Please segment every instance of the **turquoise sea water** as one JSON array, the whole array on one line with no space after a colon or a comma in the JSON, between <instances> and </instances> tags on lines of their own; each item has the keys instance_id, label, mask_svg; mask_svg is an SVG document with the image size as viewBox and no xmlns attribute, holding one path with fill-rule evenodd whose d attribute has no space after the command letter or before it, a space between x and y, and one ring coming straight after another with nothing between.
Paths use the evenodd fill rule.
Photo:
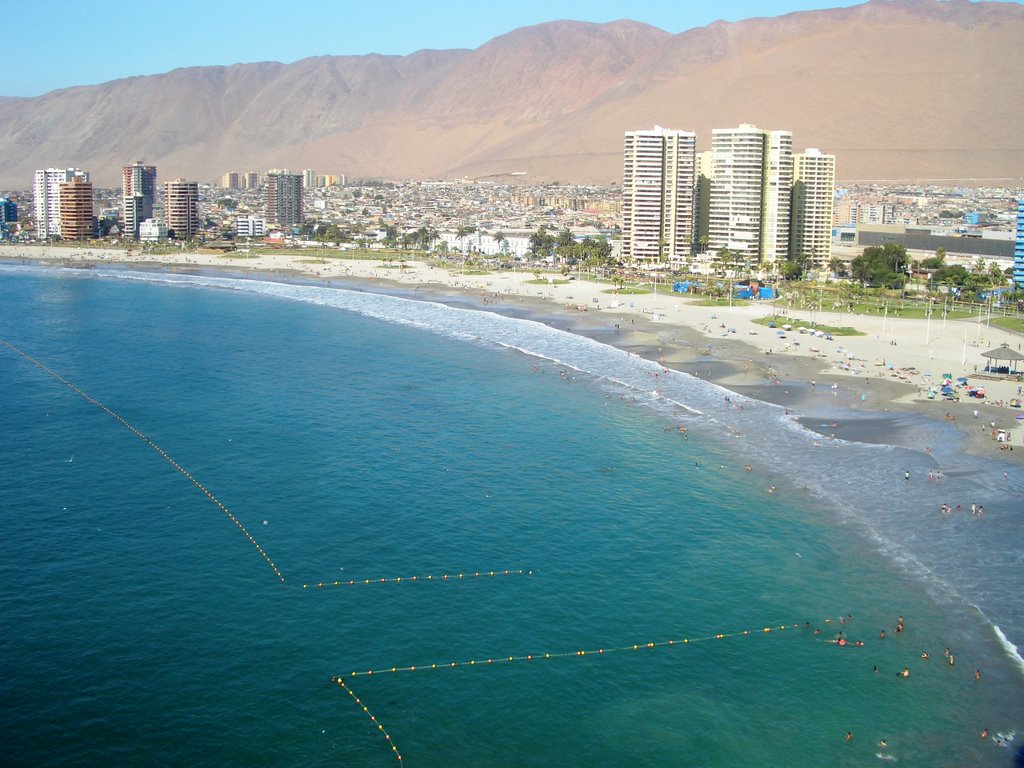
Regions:
<instances>
[{"instance_id":1,"label":"turquoise sea water","mask_svg":"<svg viewBox=\"0 0 1024 768\"><path fill-rule=\"evenodd\" d=\"M249 531L285 576L284 584L227 516L158 453L104 412L5 346L0 352L0 616L3 765L388 766L398 763L373 722L329 677L340 674L388 732L408 766L864 765L896 759L907 765L1011 765L1019 737L1008 750L978 736L1024 730L1024 675L1010 645L1023 642L1020 471L950 456L942 490L923 480L933 458L890 446L824 443L776 409L679 374L665 375L657 365L542 324L360 292L207 277L0 268L0 335L124 417L210 490ZM633 646L639 650L353 677L352 671ZM986 519L938 518L938 503L985 497ZM428 582L407 577L527 569L529 574ZM303 583L398 577L403 582L304 590ZM650 649L645 643L751 633ZM862 648L826 643L842 630Z\"/></svg>"}]
</instances>

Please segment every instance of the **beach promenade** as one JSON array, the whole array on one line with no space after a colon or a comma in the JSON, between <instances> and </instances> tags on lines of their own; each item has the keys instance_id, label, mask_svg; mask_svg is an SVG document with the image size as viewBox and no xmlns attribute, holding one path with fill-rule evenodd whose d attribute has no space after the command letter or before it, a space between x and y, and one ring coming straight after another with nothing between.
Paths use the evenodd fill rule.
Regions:
<instances>
[{"instance_id":1,"label":"beach promenade","mask_svg":"<svg viewBox=\"0 0 1024 768\"><path fill-rule=\"evenodd\" d=\"M987 360L980 353L1004 345L1024 352L1024 336L989 326L984 318L971 320L913 319L822 311L814 312L790 308L784 295L776 302L765 301L733 306L700 306L698 302L658 285L656 293L618 295L609 284L576 279L538 284L531 269L473 275L412 260L387 266L381 260L318 258L315 253L243 256L197 253L125 255L125 251L32 246L1 246L0 259L72 266L125 265L180 271L211 268L249 273L264 279L365 280L430 294L470 294L490 300L496 309L511 302L542 302L547 310L567 318L567 327L573 327L572 317L604 317L626 337L633 330L655 331L655 339L670 339L674 328L704 335L709 350L730 347L733 362L743 355L736 348L750 354L745 363L762 371L786 369L782 376L805 379L812 387L824 387L848 377L876 382L883 379L903 387L884 387L887 399L883 410L906 409L953 421L970 437L971 451L1024 461L1024 418L1024 409L1009 406L1020 394L1021 383L1007 377L986 377L983 372ZM824 338L796 331L798 326L787 332L752 322L777 312L810 324L853 327L864 335ZM944 374L985 389L985 399L968 397L964 388L956 388L959 402L928 395L941 387ZM1005 429L1014 451L992 437ZM667 364L686 370L688 361L669 356ZM876 396L883 388L874 387L872 409L883 409ZM720 383L750 384L749 379L725 380Z\"/></svg>"}]
</instances>

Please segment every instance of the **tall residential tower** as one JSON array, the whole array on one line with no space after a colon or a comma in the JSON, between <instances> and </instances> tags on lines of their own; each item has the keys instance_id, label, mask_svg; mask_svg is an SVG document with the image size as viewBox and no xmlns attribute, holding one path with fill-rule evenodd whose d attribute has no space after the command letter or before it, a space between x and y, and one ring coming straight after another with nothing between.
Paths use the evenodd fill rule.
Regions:
<instances>
[{"instance_id":1,"label":"tall residential tower","mask_svg":"<svg viewBox=\"0 0 1024 768\"><path fill-rule=\"evenodd\" d=\"M61 236L60 203L60 185L78 177L85 181L89 180L88 174L76 168L60 169L51 168L43 170L36 170L34 178L34 212L38 238L43 239Z\"/></svg>"},{"instance_id":2,"label":"tall residential tower","mask_svg":"<svg viewBox=\"0 0 1024 768\"><path fill-rule=\"evenodd\" d=\"M199 230L200 223L199 212L199 197L198 182L177 179L165 183L165 195L164 206L166 227L170 236L177 240L188 240L196 236Z\"/></svg>"},{"instance_id":3,"label":"tall residential tower","mask_svg":"<svg viewBox=\"0 0 1024 768\"><path fill-rule=\"evenodd\" d=\"M93 216L93 185L82 176L77 175L59 185L60 208L59 212L61 237L65 240L87 240L95 237L95 222Z\"/></svg>"},{"instance_id":4,"label":"tall residential tower","mask_svg":"<svg viewBox=\"0 0 1024 768\"><path fill-rule=\"evenodd\" d=\"M785 259L789 249L789 224L792 180L793 176L792 135L790 131L769 131L745 123L737 128L712 130L712 175L708 219L708 244L711 251L729 249L739 262L768 265Z\"/></svg>"},{"instance_id":5,"label":"tall residential tower","mask_svg":"<svg viewBox=\"0 0 1024 768\"><path fill-rule=\"evenodd\" d=\"M125 225L125 235L135 239L139 239L139 226L143 220L153 218L156 187L156 166L143 165L139 160L131 165L122 167L122 182L123 214Z\"/></svg>"},{"instance_id":6,"label":"tall residential tower","mask_svg":"<svg viewBox=\"0 0 1024 768\"><path fill-rule=\"evenodd\" d=\"M808 148L804 153L795 155L793 169L792 220L790 250L791 257L807 256L811 267L818 270L826 268L831 258L831 238L833 218L835 182L835 156L823 153L816 148Z\"/></svg>"},{"instance_id":7,"label":"tall residential tower","mask_svg":"<svg viewBox=\"0 0 1024 768\"><path fill-rule=\"evenodd\" d=\"M656 125L653 130L626 132L624 141L623 202L623 256L626 260L644 262L680 261L691 255L694 236L695 132L668 130Z\"/></svg>"},{"instance_id":8,"label":"tall residential tower","mask_svg":"<svg viewBox=\"0 0 1024 768\"><path fill-rule=\"evenodd\" d=\"M289 228L303 224L303 179L301 174L293 174L285 170L271 170L266 176L266 184L267 220L270 225L285 228Z\"/></svg>"}]
</instances>

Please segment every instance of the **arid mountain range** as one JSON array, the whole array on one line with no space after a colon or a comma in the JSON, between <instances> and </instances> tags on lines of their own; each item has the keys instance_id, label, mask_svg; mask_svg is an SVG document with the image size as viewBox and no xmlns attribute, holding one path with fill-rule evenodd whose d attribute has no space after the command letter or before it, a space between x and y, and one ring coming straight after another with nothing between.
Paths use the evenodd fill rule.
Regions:
<instances>
[{"instance_id":1,"label":"arid mountain range","mask_svg":"<svg viewBox=\"0 0 1024 768\"><path fill-rule=\"evenodd\" d=\"M1019 3L918 0L873 0L859 6L710 25L675 35L631 20L599 24L563 21L516 29L473 50L423 50L407 56L319 56L288 64L267 62L220 67L196 67L55 91L36 98L0 99L0 188L28 189L35 168L77 166L89 171L99 186L117 186L120 166L139 159L158 166L161 181L178 177L214 182L225 170L310 169L357 178L482 178L520 171L523 183L620 181L623 132L659 126L698 131L698 149L710 147L710 129L748 122L767 128L793 130L795 148L817 147L837 155L837 174L841 180L892 179L1002 179L999 185L1015 185L1024 172L1024 6Z\"/></svg>"}]
</instances>

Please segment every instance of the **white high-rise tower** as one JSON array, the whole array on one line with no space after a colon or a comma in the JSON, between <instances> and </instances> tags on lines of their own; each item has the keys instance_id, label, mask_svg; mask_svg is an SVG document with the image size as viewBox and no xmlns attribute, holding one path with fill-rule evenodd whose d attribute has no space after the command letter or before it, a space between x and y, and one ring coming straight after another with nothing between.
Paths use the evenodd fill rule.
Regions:
<instances>
[{"instance_id":1,"label":"white high-rise tower","mask_svg":"<svg viewBox=\"0 0 1024 768\"><path fill-rule=\"evenodd\" d=\"M708 235L710 251L728 249L734 253L737 262L745 261L749 264L768 263L784 259L788 253L791 187L793 170L792 151L792 134L788 131L767 131L745 123L737 128L712 130L713 175L710 192Z\"/></svg>"},{"instance_id":2,"label":"white high-rise tower","mask_svg":"<svg viewBox=\"0 0 1024 768\"><path fill-rule=\"evenodd\" d=\"M60 185L77 177L84 182L89 182L89 175L77 168L60 169L51 168L35 171L33 190L34 194L34 211L38 237L42 239L59 236L61 232L60 219Z\"/></svg>"},{"instance_id":3,"label":"white high-rise tower","mask_svg":"<svg viewBox=\"0 0 1024 768\"><path fill-rule=\"evenodd\" d=\"M791 243L790 253L793 257L807 255L813 268L820 269L826 267L831 258L831 232L833 220L836 156L822 153L819 149L810 148L794 156Z\"/></svg>"},{"instance_id":4,"label":"white high-rise tower","mask_svg":"<svg viewBox=\"0 0 1024 768\"><path fill-rule=\"evenodd\" d=\"M623 256L625 260L642 262L681 261L691 255L694 236L695 132L668 130L656 125L652 131L626 131L624 143L623 202Z\"/></svg>"}]
</instances>

